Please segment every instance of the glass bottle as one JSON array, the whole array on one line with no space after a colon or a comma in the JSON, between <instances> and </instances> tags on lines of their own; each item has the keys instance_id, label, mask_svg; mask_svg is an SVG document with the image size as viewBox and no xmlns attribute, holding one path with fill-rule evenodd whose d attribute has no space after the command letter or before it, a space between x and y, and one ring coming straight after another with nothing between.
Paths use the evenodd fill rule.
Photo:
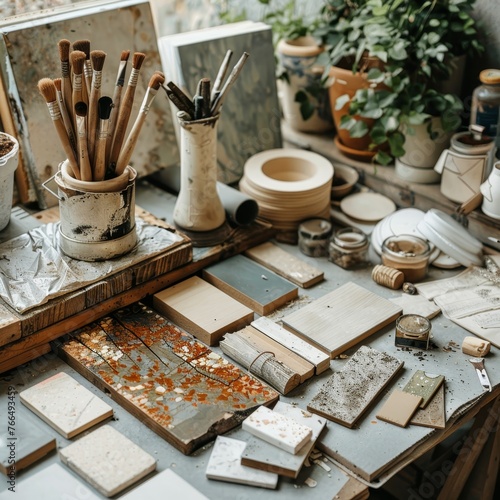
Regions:
<instances>
[{"instance_id":1,"label":"glass bottle","mask_svg":"<svg viewBox=\"0 0 500 500\"><path fill-rule=\"evenodd\" d=\"M478 124L485 128L482 134L492 137L497 135L500 101L500 69L488 69L480 72L479 78L482 84L474 89L472 96L471 124Z\"/></svg>"}]
</instances>

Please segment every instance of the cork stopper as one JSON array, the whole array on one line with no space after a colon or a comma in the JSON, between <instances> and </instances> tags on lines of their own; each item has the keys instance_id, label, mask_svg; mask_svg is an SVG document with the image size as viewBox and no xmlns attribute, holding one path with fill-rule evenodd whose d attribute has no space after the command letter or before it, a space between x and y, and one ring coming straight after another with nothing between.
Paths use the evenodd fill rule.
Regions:
<instances>
[{"instance_id":1,"label":"cork stopper","mask_svg":"<svg viewBox=\"0 0 500 500\"><path fill-rule=\"evenodd\" d=\"M395 290L400 289L404 282L405 278L403 272L391 267L382 265L376 265L372 271L372 279L378 284Z\"/></svg>"}]
</instances>

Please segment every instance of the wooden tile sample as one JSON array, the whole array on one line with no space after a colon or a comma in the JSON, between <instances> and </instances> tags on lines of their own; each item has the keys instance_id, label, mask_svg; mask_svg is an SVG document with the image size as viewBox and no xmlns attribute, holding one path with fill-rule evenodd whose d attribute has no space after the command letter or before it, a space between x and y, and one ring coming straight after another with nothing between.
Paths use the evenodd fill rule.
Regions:
<instances>
[{"instance_id":1,"label":"wooden tile sample","mask_svg":"<svg viewBox=\"0 0 500 500\"><path fill-rule=\"evenodd\" d=\"M283 345L303 358L315 366L315 373L319 374L330 368L330 356L299 337L295 334L284 328L265 316L261 316L250 324L252 326L266 335L270 338Z\"/></svg>"},{"instance_id":2,"label":"wooden tile sample","mask_svg":"<svg viewBox=\"0 0 500 500\"><path fill-rule=\"evenodd\" d=\"M392 391L382 407L377 414L376 417L381 420L403 427L407 426L411 418L417 410L422 400L422 396L417 396L397 389Z\"/></svg>"},{"instance_id":3,"label":"wooden tile sample","mask_svg":"<svg viewBox=\"0 0 500 500\"><path fill-rule=\"evenodd\" d=\"M203 269L203 278L244 304L260 315L266 315L298 296L298 287L257 263L242 255L237 255Z\"/></svg>"},{"instance_id":4,"label":"wooden tile sample","mask_svg":"<svg viewBox=\"0 0 500 500\"><path fill-rule=\"evenodd\" d=\"M240 424L247 414L262 404L272 404L279 396L277 392L227 361L162 316L145 306L139 304L121 310L81 329L70 333L62 343L54 346L65 361L100 388L110 394L118 403L183 453L188 454L216 437Z\"/></svg>"},{"instance_id":5,"label":"wooden tile sample","mask_svg":"<svg viewBox=\"0 0 500 500\"><path fill-rule=\"evenodd\" d=\"M271 489L275 489L278 481L278 475L270 472L259 470L241 465L241 456L245 448L246 442L222 436L217 436L206 471L206 477L211 479L261 487Z\"/></svg>"},{"instance_id":6,"label":"wooden tile sample","mask_svg":"<svg viewBox=\"0 0 500 500\"><path fill-rule=\"evenodd\" d=\"M156 462L154 458L129 439L109 425L105 425L89 433L68 446L59 450L60 457L63 462L100 492L107 497L115 495L156 469Z\"/></svg>"},{"instance_id":7,"label":"wooden tile sample","mask_svg":"<svg viewBox=\"0 0 500 500\"><path fill-rule=\"evenodd\" d=\"M69 439L98 423L112 416L113 412L112 408L96 395L82 385L72 377L62 371L23 391L19 394L21 402L48 424L56 430L63 436Z\"/></svg>"},{"instance_id":8,"label":"wooden tile sample","mask_svg":"<svg viewBox=\"0 0 500 500\"><path fill-rule=\"evenodd\" d=\"M271 242L267 242L249 249L245 253L246 256L295 284L303 288L308 288L324 279L324 272L313 266Z\"/></svg>"},{"instance_id":9,"label":"wooden tile sample","mask_svg":"<svg viewBox=\"0 0 500 500\"><path fill-rule=\"evenodd\" d=\"M153 305L155 309L169 318L178 325L208 345L215 345L225 333L237 330L248 324L253 320L254 314L252 310L217 288L199 277L194 276L159 292L153 296Z\"/></svg>"},{"instance_id":10,"label":"wooden tile sample","mask_svg":"<svg viewBox=\"0 0 500 500\"><path fill-rule=\"evenodd\" d=\"M252 326L248 326L230 335L238 334L262 352L267 351L273 353L275 359L279 362L284 364L300 375L300 384L314 375L314 366L284 346L270 338Z\"/></svg>"},{"instance_id":11,"label":"wooden tile sample","mask_svg":"<svg viewBox=\"0 0 500 500\"><path fill-rule=\"evenodd\" d=\"M313 302L290 314L282 319L284 326L327 353L333 358L393 321L401 314L402 309L388 300L352 282L348 282L337 289L317 299Z\"/></svg>"},{"instance_id":12,"label":"wooden tile sample","mask_svg":"<svg viewBox=\"0 0 500 500\"><path fill-rule=\"evenodd\" d=\"M295 454L305 445L309 442L312 436L312 429L308 426L300 424L291 418L274 411L266 407L260 407L243 421L242 425L242 429L261 439L282 449L290 453Z\"/></svg>"},{"instance_id":13,"label":"wooden tile sample","mask_svg":"<svg viewBox=\"0 0 500 500\"><path fill-rule=\"evenodd\" d=\"M62 499L71 499L100 500L102 497L76 477L63 466L58 463L53 463L47 467L33 474L27 475L18 481L15 488L15 494L9 491L0 492L0 500L8 500L12 498L21 499L51 500ZM57 497L55 494L55 484L57 484Z\"/></svg>"},{"instance_id":14,"label":"wooden tile sample","mask_svg":"<svg viewBox=\"0 0 500 500\"><path fill-rule=\"evenodd\" d=\"M440 429L444 429L446 424L445 395L445 384L443 383L430 401L425 409L419 408L410 421L411 425L415 425Z\"/></svg>"},{"instance_id":15,"label":"wooden tile sample","mask_svg":"<svg viewBox=\"0 0 500 500\"><path fill-rule=\"evenodd\" d=\"M282 450L271 444L267 443L256 437L252 436L247 440L247 444L240 461L244 465L276 473L287 477L296 478L310 452L313 448L320 434L326 425L326 419L320 416L311 413L296 406L279 401L272 410L278 413L293 419L300 424L308 426L312 429L312 435L310 440L294 455Z\"/></svg>"},{"instance_id":16,"label":"wooden tile sample","mask_svg":"<svg viewBox=\"0 0 500 500\"><path fill-rule=\"evenodd\" d=\"M403 391L422 397L422 401L420 405L421 408L425 408L444 381L444 376L429 373L422 370L417 370L408 382L403 389Z\"/></svg>"},{"instance_id":17,"label":"wooden tile sample","mask_svg":"<svg viewBox=\"0 0 500 500\"><path fill-rule=\"evenodd\" d=\"M168 498L180 500L180 499L191 500L209 500L207 497L197 490L171 469L166 469L138 486L128 493L120 497L121 500L164 500Z\"/></svg>"},{"instance_id":18,"label":"wooden tile sample","mask_svg":"<svg viewBox=\"0 0 500 500\"><path fill-rule=\"evenodd\" d=\"M393 303L399 306L403 309L403 314L418 314L427 318L431 319L436 316L441 312L441 308L435 304L435 302L426 298L422 295L410 295L406 293L402 293L400 297L388 299Z\"/></svg>"},{"instance_id":19,"label":"wooden tile sample","mask_svg":"<svg viewBox=\"0 0 500 500\"><path fill-rule=\"evenodd\" d=\"M29 411L20 406L16 407L15 426L7 426L7 420L0 430L0 471L7 474L15 464L15 470L19 471L27 467L37 461L56 448L56 439L39 425L31 415ZM12 443L15 450L14 457L10 452Z\"/></svg>"},{"instance_id":20,"label":"wooden tile sample","mask_svg":"<svg viewBox=\"0 0 500 500\"><path fill-rule=\"evenodd\" d=\"M396 374L403 366L403 362L388 354L366 346L361 346L356 352L345 364L341 370L332 374L309 403L307 409L328 419L337 422L350 428L354 426L363 413Z\"/></svg>"}]
</instances>

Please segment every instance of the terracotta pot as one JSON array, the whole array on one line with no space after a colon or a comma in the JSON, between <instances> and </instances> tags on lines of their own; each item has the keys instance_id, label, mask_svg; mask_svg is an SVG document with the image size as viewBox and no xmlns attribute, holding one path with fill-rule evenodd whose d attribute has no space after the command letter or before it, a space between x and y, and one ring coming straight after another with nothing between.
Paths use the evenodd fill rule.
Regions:
<instances>
[{"instance_id":1,"label":"terracotta pot","mask_svg":"<svg viewBox=\"0 0 500 500\"><path fill-rule=\"evenodd\" d=\"M323 52L324 48L317 45L315 39L309 35L292 40L282 40L278 43L277 52L280 62L287 74L289 81L279 81L282 108L284 117L287 122L293 129L304 132L322 133L333 129L333 121L331 117L328 88L319 88L317 99L308 93L309 101L314 105L315 109L311 117L305 120L302 117L300 110L300 103L295 101L295 96L300 90L304 91L309 87L320 87L324 67L317 64L317 57Z\"/></svg>"}]
</instances>

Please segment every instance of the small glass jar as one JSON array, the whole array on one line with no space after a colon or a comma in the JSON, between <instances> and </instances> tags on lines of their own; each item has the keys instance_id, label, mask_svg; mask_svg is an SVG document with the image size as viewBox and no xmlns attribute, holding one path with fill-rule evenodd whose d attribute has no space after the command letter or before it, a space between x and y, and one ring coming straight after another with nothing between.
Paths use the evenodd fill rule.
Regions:
<instances>
[{"instance_id":1,"label":"small glass jar","mask_svg":"<svg viewBox=\"0 0 500 500\"><path fill-rule=\"evenodd\" d=\"M369 244L367 235L359 229L354 227L346 227L336 231L331 239L329 243L329 255L328 259L335 264L345 269L353 268L367 263L367 259Z\"/></svg>"},{"instance_id":2,"label":"small glass jar","mask_svg":"<svg viewBox=\"0 0 500 500\"><path fill-rule=\"evenodd\" d=\"M483 134L494 138L497 134L497 129L500 105L500 70L496 69L487 69L480 72L479 77L481 85L474 89L472 96L472 106L470 123L480 125L484 127Z\"/></svg>"},{"instance_id":3,"label":"small glass jar","mask_svg":"<svg viewBox=\"0 0 500 500\"><path fill-rule=\"evenodd\" d=\"M382 261L384 265L397 269L403 272L405 277L405 281L413 282L417 282L425 278L427 274L431 249L429 243L425 240L419 237L412 235L395 235L385 239L382 245Z\"/></svg>"},{"instance_id":4,"label":"small glass jar","mask_svg":"<svg viewBox=\"0 0 500 500\"><path fill-rule=\"evenodd\" d=\"M313 257L323 257L327 255L327 245L332 233L332 225L328 220L319 218L305 220L300 224L298 232L298 243L300 251L306 255Z\"/></svg>"}]
</instances>

